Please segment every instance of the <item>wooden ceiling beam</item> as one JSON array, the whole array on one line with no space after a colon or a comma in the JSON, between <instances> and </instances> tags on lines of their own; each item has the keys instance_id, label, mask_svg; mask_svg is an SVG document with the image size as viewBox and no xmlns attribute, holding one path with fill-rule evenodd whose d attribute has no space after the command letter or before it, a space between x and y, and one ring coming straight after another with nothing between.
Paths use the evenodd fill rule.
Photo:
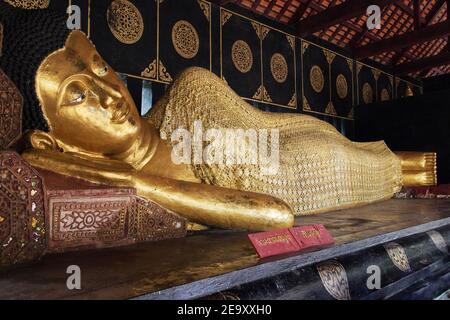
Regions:
<instances>
[{"instance_id":1,"label":"wooden ceiling beam","mask_svg":"<svg viewBox=\"0 0 450 320\"><path fill-rule=\"evenodd\" d=\"M445 2L450 0L438 0L425 18L424 25L428 26L440 11L445 3ZM393 66L397 65L400 60L407 52L409 48L405 46L398 54L392 58L391 63Z\"/></svg>"},{"instance_id":2,"label":"wooden ceiling beam","mask_svg":"<svg viewBox=\"0 0 450 320\"><path fill-rule=\"evenodd\" d=\"M253 4L251 9L253 10L257 10L256 9L259 5L261 1L262 0L255 0Z\"/></svg>"},{"instance_id":3,"label":"wooden ceiling beam","mask_svg":"<svg viewBox=\"0 0 450 320\"><path fill-rule=\"evenodd\" d=\"M443 37L444 37L450 34L450 20L439 23L414 31L382 40L360 47L354 49L354 57L357 59L361 59L381 54L388 51L396 51L406 47Z\"/></svg>"},{"instance_id":4,"label":"wooden ceiling beam","mask_svg":"<svg viewBox=\"0 0 450 320\"><path fill-rule=\"evenodd\" d=\"M368 34L369 34L369 28L364 28L363 31L357 34L352 38L347 47L353 49L358 43L360 41ZM382 12L381 14L383 15L385 11L388 6L386 5L383 9L382 7ZM398 0L394 2L396 3L402 0Z\"/></svg>"},{"instance_id":5,"label":"wooden ceiling beam","mask_svg":"<svg viewBox=\"0 0 450 320\"><path fill-rule=\"evenodd\" d=\"M290 25L293 25L299 22L309 7L313 0L307 0L305 1L300 1L300 4L296 11L292 17L289 22Z\"/></svg>"},{"instance_id":6,"label":"wooden ceiling beam","mask_svg":"<svg viewBox=\"0 0 450 320\"><path fill-rule=\"evenodd\" d=\"M306 36L334 25L339 24L366 13L368 6L373 5L378 5L382 8L393 0L347 0L346 2L319 12L312 16L302 20L296 24L296 29L299 36Z\"/></svg>"},{"instance_id":7,"label":"wooden ceiling beam","mask_svg":"<svg viewBox=\"0 0 450 320\"><path fill-rule=\"evenodd\" d=\"M220 6L224 6L232 3L236 3L238 1L236 0L208 0L211 2L215 4Z\"/></svg>"},{"instance_id":8,"label":"wooden ceiling beam","mask_svg":"<svg viewBox=\"0 0 450 320\"><path fill-rule=\"evenodd\" d=\"M269 4L265 10L264 13L264 15L267 15L273 8L277 2L277 0L271 0Z\"/></svg>"},{"instance_id":9,"label":"wooden ceiling beam","mask_svg":"<svg viewBox=\"0 0 450 320\"><path fill-rule=\"evenodd\" d=\"M357 33L361 33L364 29L361 27L349 21L344 21L346 22L341 23L349 29L352 30ZM303 0L301 2L305 3L309 2L309 7L314 10L318 12L325 10L325 8L319 4L313 1ZM369 33L368 36L372 41L377 41L381 40L381 38L373 33Z\"/></svg>"},{"instance_id":10,"label":"wooden ceiling beam","mask_svg":"<svg viewBox=\"0 0 450 320\"><path fill-rule=\"evenodd\" d=\"M416 8L415 2L419 3L421 1L419 0L413 0L413 8L412 8L406 4L401 0L397 0L396 2L395 0L395 5L401 9L406 13L412 17L415 18L415 13L416 15L415 9L416 11L415 6ZM425 24L426 22L424 17L420 16L420 14L417 16L420 23L421 24ZM417 7L420 8L420 7L421 6Z\"/></svg>"},{"instance_id":11,"label":"wooden ceiling beam","mask_svg":"<svg viewBox=\"0 0 450 320\"><path fill-rule=\"evenodd\" d=\"M421 28L422 24L423 20L422 22L420 11L420 0L413 0L413 13L414 25L414 29L417 30ZM404 4L403 2L400 3Z\"/></svg>"},{"instance_id":12,"label":"wooden ceiling beam","mask_svg":"<svg viewBox=\"0 0 450 320\"><path fill-rule=\"evenodd\" d=\"M284 14L292 4L293 0L288 0L285 4L282 9L278 14L276 18L276 20L278 20L282 17L283 17Z\"/></svg>"},{"instance_id":13,"label":"wooden ceiling beam","mask_svg":"<svg viewBox=\"0 0 450 320\"><path fill-rule=\"evenodd\" d=\"M394 68L394 74L406 74L436 67L448 64L450 63L450 52L446 51L445 52L432 56L402 64L399 65Z\"/></svg>"},{"instance_id":14,"label":"wooden ceiling beam","mask_svg":"<svg viewBox=\"0 0 450 320\"><path fill-rule=\"evenodd\" d=\"M426 25L430 24L435 17L440 11L447 0L437 0L435 5L434 6L430 11L425 20L426 20L425 23Z\"/></svg>"},{"instance_id":15,"label":"wooden ceiling beam","mask_svg":"<svg viewBox=\"0 0 450 320\"><path fill-rule=\"evenodd\" d=\"M333 7L335 5L336 1L337 0L331 0L329 3L329 4L327 9ZM322 29L320 34L319 37L319 38L323 38L324 34L325 35L327 31L327 29ZM339 29L339 26L338 26L333 33L329 38L329 39L333 39L336 33Z\"/></svg>"}]
</instances>

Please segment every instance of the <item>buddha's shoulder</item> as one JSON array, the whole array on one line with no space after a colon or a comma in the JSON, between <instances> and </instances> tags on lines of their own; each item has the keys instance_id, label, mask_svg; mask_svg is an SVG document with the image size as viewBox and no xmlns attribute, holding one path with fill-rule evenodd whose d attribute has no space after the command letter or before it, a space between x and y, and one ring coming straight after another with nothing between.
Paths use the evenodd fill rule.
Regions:
<instances>
[{"instance_id":1,"label":"buddha's shoulder","mask_svg":"<svg viewBox=\"0 0 450 320\"><path fill-rule=\"evenodd\" d=\"M209 81L224 82L219 77L209 70L201 67L191 67L184 69L176 78L176 80L186 82L184 81L203 80Z\"/></svg>"}]
</instances>

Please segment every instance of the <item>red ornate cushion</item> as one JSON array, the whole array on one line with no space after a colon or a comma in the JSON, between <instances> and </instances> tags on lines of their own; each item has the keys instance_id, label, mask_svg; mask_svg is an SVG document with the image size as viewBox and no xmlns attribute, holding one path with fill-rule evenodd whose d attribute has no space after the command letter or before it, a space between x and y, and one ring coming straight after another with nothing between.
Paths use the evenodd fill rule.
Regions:
<instances>
[{"instance_id":1,"label":"red ornate cushion","mask_svg":"<svg viewBox=\"0 0 450 320\"><path fill-rule=\"evenodd\" d=\"M0 70L0 149L5 149L9 147L19 139L22 133L22 117L23 99L19 91L2 70Z\"/></svg>"},{"instance_id":2,"label":"red ornate cushion","mask_svg":"<svg viewBox=\"0 0 450 320\"><path fill-rule=\"evenodd\" d=\"M37 259L43 255L46 245L45 211L44 213L45 194L43 187L43 181L39 173L20 157L17 153L8 151L0 151L0 268Z\"/></svg>"},{"instance_id":3,"label":"red ornate cushion","mask_svg":"<svg viewBox=\"0 0 450 320\"><path fill-rule=\"evenodd\" d=\"M136 196L134 188L111 188L104 186L90 184L77 179L61 176L45 171L39 171L45 177L48 201L48 210L46 215L48 223L48 252L63 252L83 249L112 247L150 241L155 241L172 238L184 237L186 233L186 221L178 216L166 210L155 203Z\"/></svg>"}]
</instances>

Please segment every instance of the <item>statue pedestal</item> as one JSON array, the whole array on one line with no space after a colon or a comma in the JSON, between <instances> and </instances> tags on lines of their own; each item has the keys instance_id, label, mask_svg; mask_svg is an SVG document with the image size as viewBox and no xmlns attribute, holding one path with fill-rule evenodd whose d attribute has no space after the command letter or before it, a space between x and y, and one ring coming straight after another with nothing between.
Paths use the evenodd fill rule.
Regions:
<instances>
[{"instance_id":1,"label":"statue pedestal","mask_svg":"<svg viewBox=\"0 0 450 320\"><path fill-rule=\"evenodd\" d=\"M131 188L110 188L40 170L41 174L46 181L47 205L46 215L47 219L48 240L47 253L101 248L122 246L141 242L154 241L186 236L186 220L164 209L155 203L136 196L135 190Z\"/></svg>"},{"instance_id":2,"label":"statue pedestal","mask_svg":"<svg viewBox=\"0 0 450 320\"><path fill-rule=\"evenodd\" d=\"M183 238L144 243L129 246L52 255L47 255L37 264L0 274L0 299L28 298L33 299L127 299L131 298L150 299L165 299L232 298L337 299L388 298L403 292L418 280L439 276L448 258L445 251L450 243L450 200L391 200L363 207L298 218L297 225L324 224L335 240L335 246L317 251L277 257L266 260L259 260L245 232L211 230ZM82 290L67 290L65 284L67 279L66 268L74 264L79 265L82 273ZM383 288L378 291L369 289L366 285L369 266L380 266ZM338 286L325 279L337 280Z\"/></svg>"}]
</instances>

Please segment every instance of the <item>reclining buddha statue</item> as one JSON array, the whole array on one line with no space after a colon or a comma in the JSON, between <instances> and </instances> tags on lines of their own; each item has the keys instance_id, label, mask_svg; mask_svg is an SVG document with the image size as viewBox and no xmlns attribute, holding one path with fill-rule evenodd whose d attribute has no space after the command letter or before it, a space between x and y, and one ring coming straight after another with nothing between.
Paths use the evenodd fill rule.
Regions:
<instances>
[{"instance_id":1,"label":"reclining buddha statue","mask_svg":"<svg viewBox=\"0 0 450 320\"><path fill-rule=\"evenodd\" d=\"M223 228L239 228L251 230L266 230L293 226L295 215L310 214L351 207L391 198L402 186L402 162L383 142L357 143L348 140L329 124L307 115L272 113L260 111L246 103L223 81L212 73L201 68L189 68L178 75L162 99L154 105L147 117L141 117L125 85L114 71L103 59L83 32L67 30L65 18L47 10L20 10L0 2L0 18L4 28L3 51L0 60L0 67L13 81L24 97L23 127L28 133L30 148L21 155L34 166L91 182L113 186L135 187L138 194L195 223ZM177 163L173 161L175 142L171 137L180 127L193 134L199 120L205 130L212 129L277 130L279 161L276 172L264 173L259 163L226 165L206 163Z\"/></svg>"}]
</instances>

